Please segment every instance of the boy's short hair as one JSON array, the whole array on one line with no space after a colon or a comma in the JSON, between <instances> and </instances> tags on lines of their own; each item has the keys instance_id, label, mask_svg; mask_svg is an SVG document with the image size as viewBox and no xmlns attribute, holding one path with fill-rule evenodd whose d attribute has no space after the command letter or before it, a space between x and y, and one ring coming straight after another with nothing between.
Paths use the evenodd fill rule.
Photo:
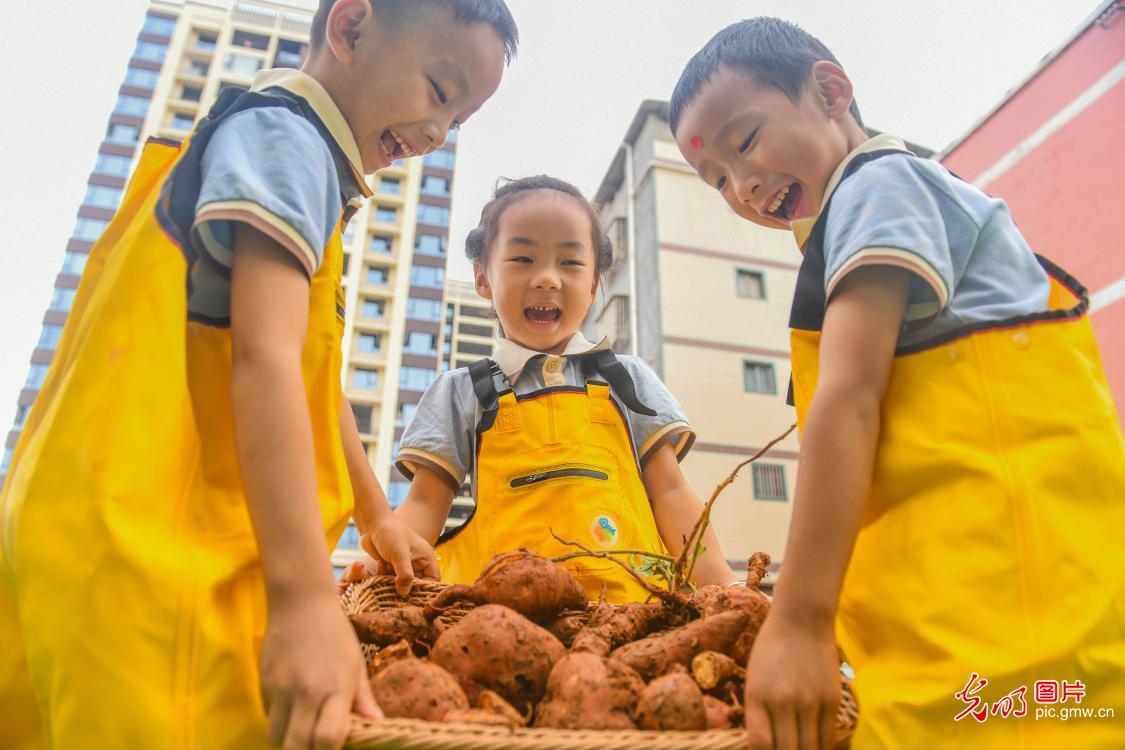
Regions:
<instances>
[{"instance_id":1,"label":"boy's short hair","mask_svg":"<svg viewBox=\"0 0 1125 750\"><path fill-rule=\"evenodd\" d=\"M839 61L822 42L796 25L777 18L757 17L732 24L716 34L689 60L676 85L670 101L669 124L675 134L683 113L721 65L750 74L762 84L780 90L796 105L799 101L813 63L824 60L840 65ZM848 110L858 124L864 126L854 97Z\"/></svg>"},{"instance_id":2,"label":"boy's short hair","mask_svg":"<svg viewBox=\"0 0 1125 750\"><path fill-rule=\"evenodd\" d=\"M400 22L409 17L409 13L425 6L451 6L456 20L461 23L487 23L495 29L503 44L506 62L510 63L516 54L519 38L517 25L504 0L369 0L375 14L390 23ZM319 5L311 24L310 45L313 50L319 49L325 39L328 15L337 0L319 0Z\"/></svg>"}]
</instances>

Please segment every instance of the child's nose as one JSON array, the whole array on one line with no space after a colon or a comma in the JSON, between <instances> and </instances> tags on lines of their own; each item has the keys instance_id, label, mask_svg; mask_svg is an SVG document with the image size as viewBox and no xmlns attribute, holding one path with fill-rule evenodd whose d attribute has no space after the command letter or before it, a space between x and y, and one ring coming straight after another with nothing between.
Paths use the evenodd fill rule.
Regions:
<instances>
[{"instance_id":1,"label":"child's nose","mask_svg":"<svg viewBox=\"0 0 1125 750\"><path fill-rule=\"evenodd\" d=\"M751 204L755 196L761 185L761 181L756 175L735 175L733 187L735 195L740 203Z\"/></svg>"},{"instance_id":2,"label":"child's nose","mask_svg":"<svg viewBox=\"0 0 1125 750\"><path fill-rule=\"evenodd\" d=\"M536 289L558 289L560 286L560 280L559 275L553 268L544 268L537 273L533 282Z\"/></svg>"},{"instance_id":3,"label":"child's nose","mask_svg":"<svg viewBox=\"0 0 1125 750\"><path fill-rule=\"evenodd\" d=\"M444 129L433 123L426 123L422 129L423 134L429 144L427 151L439 148L444 144L447 136L448 128Z\"/></svg>"}]
</instances>

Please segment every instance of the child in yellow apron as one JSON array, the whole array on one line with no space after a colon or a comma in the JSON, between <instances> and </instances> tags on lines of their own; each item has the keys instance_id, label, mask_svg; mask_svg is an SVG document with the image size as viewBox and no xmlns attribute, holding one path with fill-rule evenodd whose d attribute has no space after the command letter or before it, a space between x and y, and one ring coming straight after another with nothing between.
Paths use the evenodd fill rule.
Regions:
<instances>
[{"instance_id":1,"label":"child in yellow apron","mask_svg":"<svg viewBox=\"0 0 1125 750\"><path fill-rule=\"evenodd\" d=\"M690 61L671 100L670 119L681 152L740 216L765 227L792 229L803 252L791 313L792 394L802 435L802 466L785 562L770 614L747 667L747 722L753 747L817 745L834 713L836 639L855 668L860 721L851 746L858 748L989 748L994 750L1125 747L1125 561L1119 540L1125 521L1125 446L1089 322L1085 289L1057 267L1031 253L1004 206L932 162L914 157L899 138L864 132L846 74L820 41L781 19L756 18L727 27ZM1093 718L1059 719L1060 711L1089 708Z\"/></svg>"},{"instance_id":2,"label":"child in yellow apron","mask_svg":"<svg viewBox=\"0 0 1125 750\"><path fill-rule=\"evenodd\" d=\"M425 393L401 441L396 467L414 482L397 514L421 535L437 542L443 581L473 582L493 554L524 547L550 557L576 551L552 537L551 532L599 551L627 549L657 553L678 552L700 512L701 502L685 485L678 464L695 439L677 402L648 367L637 357L617 357L604 342L594 346L577 331L593 299L596 282L611 260L611 249L593 207L569 184L545 176L515 181L501 187L482 213L481 225L470 234L465 252L474 263L477 291L494 304L503 332L492 359L439 375ZM593 599L605 588L610 601L644 600L648 595L626 570L602 559L580 558L567 562ZM711 531L697 569L697 583L730 583L735 579ZM466 474L470 475L475 508L464 525L439 537L453 498Z\"/></svg>"},{"instance_id":3,"label":"child in yellow apron","mask_svg":"<svg viewBox=\"0 0 1125 750\"><path fill-rule=\"evenodd\" d=\"M318 518L325 546L322 574L329 610L339 615L344 654L352 633L332 597L329 551L335 544L353 511L353 481L367 503L383 503L373 476L349 475L342 416L347 414L340 379L343 316L341 227L368 194L353 135L320 83L297 71L267 71L250 92L226 91L186 144L149 139L114 218L93 249L51 369L18 443L4 489L0 527L0 706L0 744L7 748L267 748L268 742L258 660L267 626L265 582L236 449L233 410L229 270L219 265L201 222L215 204L198 207L202 190L254 149L231 148L232 141L256 125L284 128L298 141L276 140L268 148L285 148L303 165L320 162L334 177L325 195L327 243L306 257L309 274L307 325L299 365L309 420ZM374 711L356 644L356 709ZM411 538L384 506L376 538ZM225 162L208 156L223 137Z\"/></svg>"}]
</instances>

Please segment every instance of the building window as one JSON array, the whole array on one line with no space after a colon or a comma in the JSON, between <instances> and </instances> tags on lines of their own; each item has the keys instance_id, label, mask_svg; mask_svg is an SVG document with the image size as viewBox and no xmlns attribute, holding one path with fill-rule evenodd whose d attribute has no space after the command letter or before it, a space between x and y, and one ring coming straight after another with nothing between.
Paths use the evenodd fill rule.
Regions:
<instances>
[{"instance_id":1,"label":"building window","mask_svg":"<svg viewBox=\"0 0 1125 750\"><path fill-rule=\"evenodd\" d=\"M130 116L143 117L147 114L150 104L150 100L145 98L128 95L119 95L117 101L114 112Z\"/></svg>"},{"instance_id":2,"label":"building window","mask_svg":"<svg viewBox=\"0 0 1125 750\"><path fill-rule=\"evenodd\" d=\"M407 317L418 320L435 321L440 321L442 306L439 300L422 299L418 298L410 297L407 302Z\"/></svg>"},{"instance_id":3,"label":"building window","mask_svg":"<svg viewBox=\"0 0 1125 750\"><path fill-rule=\"evenodd\" d=\"M50 304L48 309L51 311L68 312L72 306L76 292L77 290L55 287Z\"/></svg>"},{"instance_id":4,"label":"building window","mask_svg":"<svg viewBox=\"0 0 1125 750\"><path fill-rule=\"evenodd\" d=\"M366 333L361 333L358 342L359 351L365 353L380 353L381 338L378 334Z\"/></svg>"},{"instance_id":5,"label":"building window","mask_svg":"<svg viewBox=\"0 0 1125 750\"><path fill-rule=\"evenodd\" d=\"M224 63L224 70L233 74L248 77L252 77L263 68L263 62L260 58L248 56L236 53L229 53L226 57Z\"/></svg>"},{"instance_id":6,"label":"building window","mask_svg":"<svg viewBox=\"0 0 1125 750\"><path fill-rule=\"evenodd\" d=\"M384 206L380 205L376 207L376 220L383 223L395 223L397 220L397 208L390 206Z\"/></svg>"},{"instance_id":7,"label":"building window","mask_svg":"<svg viewBox=\"0 0 1125 750\"><path fill-rule=\"evenodd\" d=\"M279 39L277 51L274 62L274 67L284 67L299 68L303 63L308 50L308 44L292 40Z\"/></svg>"},{"instance_id":8,"label":"building window","mask_svg":"<svg viewBox=\"0 0 1125 750\"><path fill-rule=\"evenodd\" d=\"M396 178L382 177L380 180L380 188L381 192L392 194L400 194L401 190L401 185L400 180Z\"/></svg>"},{"instance_id":9,"label":"building window","mask_svg":"<svg viewBox=\"0 0 1125 750\"><path fill-rule=\"evenodd\" d=\"M765 288L764 273L739 269L736 272L736 291L738 296L747 298L758 299L765 299L766 293Z\"/></svg>"},{"instance_id":10,"label":"building window","mask_svg":"<svg viewBox=\"0 0 1125 750\"><path fill-rule=\"evenodd\" d=\"M459 354L472 354L479 355L483 357L491 356L493 347L489 344L484 344L469 342L461 342L458 346Z\"/></svg>"},{"instance_id":11,"label":"building window","mask_svg":"<svg viewBox=\"0 0 1125 750\"><path fill-rule=\"evenodd\" d=\"M392 241L390 237L382 235L372 235L369 247L372 252L381 253L391 253Z\"/></svg>"},{"instance_id":12,"label":"building window","mask_svg":"<svg viewBox=\"0 0 1125 750\"><path fill-rule=\"evenodd\" d=\"M3 457L0 461L0 474L5 474L9 469L14 448L8 447L4 449Z\"/></svg>"},{"instance_id":13,"label":"building window","mask_svg":"<svg viewBox=\"0 0 1125 750\"><path fill-rule=\"evenodd\" d=\"M493 330L491 326L485 326L466 323L459 323L458 330L459 334L486 337L493 337Z\"/></svg>"},{"instance_id":14,"label":"building window","mask_svg":"<svg viewBox=\"0 0 1125 750\"><path fill-rule=\"evenodd\" d=\"M93 207L111 209L116 209L122 197L123 193L121 189L97 185L88 185L87 191L84 200L85 204Z\"/></svg>"},{"instance_id":15,"label":"building window","mask_svg":"<svg viewBox=\"0 0 1125 750\"><path fill-rule=\"evenodd\" d=\"M409 482L398 480L392 480L389 484L387 495L388 504L393 508L397 508L406 498L409 492L410 486Z\"/></svg>"},{"instance_id":16,"label":"building window","mask_svg":"<svg viewBox=\"0 0 1125 750\"><path fill-rule=\"evenodd\" d=\"M26 422L26 419L30 411L31 407L30 405L18 405L16 415L11 429L18 430L22 429Z\"/></svg>"},{"instance_id":17,"label":"building window","mask_svg":"<svg viewBox=\"0 0 1125 750\"><path fill-rule=\"evenodd\" d=\"M196 32L194 47L197 50L208 52L215 50L217 45L217 34L208 32Z\"/></svg>"},{"instance_id":18,"label":"building window","mask_svg":"<svg viewBox=\"0 0 1125 750\"><path fill-rule=\"evenodd\" d=\"M407 428L408 427L417 411L419 405L407 403L399 403L396 413L395 427Z\"/></svg>"},{"instance_id":19,"label":"building window","mask_svg":"<svg viewBox=\"0 0 1125 750\"><path fill-rule=\"evenodd\" d=\"M424 156L423 160L424 164L438 168L445 169L452 169L454 164L454 152L443 150L436 150Z\"/></svg>"},{"instance_id":20,"label":"building window","mask_svg":"<svg viewBox=\"0 0 1125 750\"><path fill-rule=\"evenodd\" d=\"M367 405L350 404L356 421L357 431L361 434L370 434L372 425L373 406Z\"/></svg>"},{"instance_id":21,"label":"building window","mask_svg":"<svg viewBox=\"0 0 1125 750\"><path fill-rule=\"evenodd\" d=\"M100 236L108 224L108 222L103 220L84 218L79 218L76 223L72 236L76 239L92 242L96 241Z\"/></svg>"},{"instance_id":22,"label":"building window","mask_svg":"<svg viewBox=\"0 0 1125 750\"><path fill-rule=\"evenodd\" d=\"M445 145L457 144L459 128L451 128L447 133L445 141Z\"/></svg>"},{"instance_id":23,"label":"building window","mask_svg":"<svg viewBox=\"0 0 1125 750\"><path fill-rule=\"evenodd\" d=\"M99 154L95 166L94 171L100 174L118 177L124 177L128 175L131 167L132 160L128 157L106 154Z\"/></svg>"},{"instance_id":24,"label":"building window","mask_svg":"<svg viewBox=\"0 0 1125 750\"><path fill-rule=\"evenodd\" d=\"M194 115L188 113L176 111L172 115L170 124L173 129L183 131L190 131L194 124Z\"/></svg>"},{"instance_id":25,"label":"building window","mask_svg":"<svg viewBox=\"0 0 1125 750\"><path fill-rule=\"evenodd\" d=\"M389 269L382 266L368 266L366 272L366 284L383 285L387 283L389 275Z\"/></svg>"},{"instance_id":26,"label":"building window","mask_svg":"<svg viewBox=\"0 0 1125 750\"><path fill-rule=\"evenodd\" d=\"M139 129L134 126L117 123L111 123L108 128L106 138L107 142L122 145L134 145L138 142L139 134Z\"/></svg>"},{"instance_id":27,"label":"building window","mask_svg":"<svg viewBox=\"0 0 1125 750\"><path fill-rule=\"evenodd\" d=\"M353 374L352 384L353 388L363 390L373 390L377 388L378 374L376 370L369 369L357 368Z\"/></svg>"},{"instance_id":28,"label":"building window","mask_svg":"<svg viewBox=\"0 0 1125 750\"><path fill-rule=\"evenodd\" d=\"M184 101L196 102L200 102L202 97L202 88L198 86L186 85L182 85L179 98Z\"/></svg>"},{"instance_id":29,"label":"building window","mask_svg":"<svg viewBox=\"0 0 1125 750\"><path fill-rule=\"evenodd\" d=\"M209 72L209 61L197 58L188 58L185 67L185 74L198 77L206 77Z\"/></svg>"},{"instance_id":30,"label":"building window","mask_svg":"<svg viewBox=\"0 0 1125 750\"><path fill-rule=\"evenodd\" d=\"M407 341L404 350L407 353L425 355L436 355L436 349L437 337L432 334L414 331L410 331L407 336Z\"/></svg>"},{"instance_id":31,"label":"building window","mask_svg":"<svg viewBox=\"0 0 1125 750\"><path fill-rule=\"evenodd\" d=\"M80 276L83 272L89 257L87 253L79 252L67 251L65 255L62 270L63 273Z\"/></svg>"},{"instance_id":32,"label":"building window","mask_svg":"<svg viewBox=\"0 0 1125 750\"><path fill-rule=\"evenodd\" d=\"M53 350L56 348L61 337L62 327L57 325L44 325L41 330L41 334L37 344L38 348Z\"/></svg>"},{"instance_id":33,"label":"building window","mask_svg":"<svg viewBox=\"0 0 1125 750\"><path fill-rule=\"evenodd\" d=\"M360 536L357 528L354 523L349 523L346 527L337 545L337 549L348 550L358 550L360 546Z\"/></svg>"},{"instance_id":34,"label":"building window","mask_svg":"<svg viewBox=\"0 0 1125 750\"><path fill-rule=\"evenodd\" d=\"M151 90L155 89L160 73L157 71L131 67L127 69L124 83L129 86Z\"/></svg>"},{"instance_id":35,"label":"building window","mask_svg":"<svg viewBox=\"0 0 1125 750\"><path fill-rule=\"evenodd\" d=\"M143 32L165 37L171 37L174 31L176 23L174 19L159 17L150 15L146 15L145 21L142 30Z\"/></svg>"},{"instance_id":36,"label":"building window","mask_svg":"<svg viewBox=\"0 0 1125 750\"><path fill-rule=\"evenodd\" d=\"M30 366L27 379L24 387L30 389L37 389L41 387L48 372L49 366L42 364L34 364Z\"/></svg>"},{"instance_id":37,"label":"building window","mask_svg":"<svg viewBox=\"0 0 1125 750\"><path fill-rule=\"evenodd\" d=\"M418 210L417 221L420 223L444 227L449 225L449 209L444 207L435 206L426 204L420 204Z\"/></svg>"},{"instance_id":38,"label":"building window","mask_svg":"<svg viewBox=\"0 0 1125 750\"><path fill-rule=\"evenodd\" d=\"M443 197L450 197L450 180L445 177L441 177L430 175L425 175L421 187L421 192L428 195Z\"/></svg>"},{"instance_id":39,"label":"building window","mask_svg":"<svg viewBox=\"0 0 1125 750\"><path fill-rule=\"evenodd\" d=\"M269 37L259 34L239 30L235 30L231 42L232 46L240 47L264 51L268 49L269 43Z\"/></svg>"},{"instance_id":40,"label":"building window","mask_svg":"<svg viewBox=\"0 0 1125 750\"><path fill-rule=\"evenodd\" d=\"M354 239L356 231L355 227L356 227L355 223L349 222L345 227L342 234L342 241L344 245L350 245Z\"/></svg>"},{"instance_id":41,"label":"building window","mask_svg":"<svg viewBox=\"0 0 1125 750\"><path fill-rule=\"evenodd\" d=\"M385 314L385 302L381 300L364 299L362 303L362 317L366 318L375 319L383 318Z\"/></svg>"},{"instance_id":42,"label":"building window","mask_svg":"<svg viewBox=\"0 0 1125 750\"><path fill-rule=\"evenodd\" d=\"M784 466L779 464L770 464L754 463L752 467L753 486L754 498L762 500L778 500L783 501L787 500L787 495Z\"/></svg>"},{"instance_id":43,"label":"building window","mask_svg":"<svg viewBox=\"0 0 1125 750\"><path fill-rule=\"evenodd\" d=\"M139 41L136 46L133 56L136 58L156 62L163 62L167 49L165 45Z\"/></svg>"},{"instance_id":44,"label":"building window","mask_svg":"<svg viewBox=\"0 0 1125 750\"><path fill-rule=\"evenodd\" d=\"M411 271L411 285L442 289L443 277L443 270L440 268L425 266L412 266Z\"/></svg>"},{"instance_id":45,"label":"building window","mask_svg":"<svg viewBox=\"0 0 1125 750\"><path fill-rule=\"evenodd\" d=\"M400 388L423 391L431 384L436 377L436 371L428 368L406 367L402 367L400 371Z\"/></svg>"},{"instance_id":46,"label":"building window","mask_svg":"<svg viewBox=\"0 0 1125 750\"><path fill-rule=\"evenodd\" d=\"M420 234L415 244L415 252L425 255L445 257L446 252L446 237L429 234Z\"/></svg>"},{"instance_id":47,"label":"building window","mask_svg":"<svg viewBox=\"0 0 1125 750\"><path fill-rule=\"evenodd\" d=\"M776 382L773 364L750 361L744 361L744 389L749 392L772 394L776 394Z\"/></svg>"},{"instance_id":48,"label":"building window","mask_svg":"<svg viewBox=\"0 0 1125 750\"><path fill-rule=\"evenodd\" d=\"M342 276L346 277L350 266L350 261L351 257L349 253L345 250L342 260ZM347 282L345 278L342 282Z\"/></svg>"}]
</instances>

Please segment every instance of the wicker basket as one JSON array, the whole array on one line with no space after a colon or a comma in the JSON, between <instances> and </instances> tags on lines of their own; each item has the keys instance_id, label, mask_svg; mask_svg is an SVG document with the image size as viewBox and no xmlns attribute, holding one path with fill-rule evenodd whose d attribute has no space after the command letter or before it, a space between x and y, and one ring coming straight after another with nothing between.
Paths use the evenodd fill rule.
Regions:
<instances>
[{"instance_id":1,"label":"wicker basket","mask_svg":"<svg viewBox=\"0 0 1125 750\"><path fill-rule=\"evenodd\" d=\"M743 730L712 730L700 732L674 732L535 729L455 723L446 724L408 719L391 719L373 721L354 716L346 747L350 750L743 750L746 746L746 736ZM394 591L394 577L378 576L350 585L341 596L342 605L348 615L409 604L422 606L444 588L446 584L417 580L408 598L403 599ZM858 719L858 707L847 679L841 676L843 683L842 701L837 716L837 749L848 747ZM464 602L447 610L439 618L447 625L459 621L474 605ZM376 648L364 643L365 655L370 659Z\"/></svg>"}]
</instances>

